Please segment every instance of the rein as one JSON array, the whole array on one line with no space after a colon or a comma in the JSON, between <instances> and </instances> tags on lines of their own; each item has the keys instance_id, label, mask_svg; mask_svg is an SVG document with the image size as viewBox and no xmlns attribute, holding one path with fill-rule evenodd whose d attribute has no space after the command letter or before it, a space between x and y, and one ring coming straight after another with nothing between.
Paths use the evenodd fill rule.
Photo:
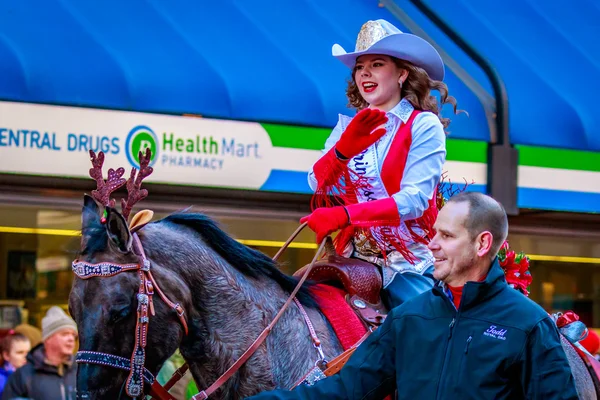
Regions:
<instances>
[{"instance_id":1,"label":"rein","mask_svg":"<svg viewBox=\"0 0 600 400\"><path fill-rule=\"evenodd\" d=\"M90 351L78 351L75 362L99 365L130 371L126 384L126 391L129 396L135 398L143 394L144 383L151 385L149 394L153 399L166 400L175 400L168 390L185 374L189 367L186 363L175 372L171 378L164 386L160 385L151 372L145 368L145 352L150 314L155 316L153 298L155 291L168 306L175 311L187 336L188 328L183 309L180 304L170 301L160 288L152 275L150 261L146 258L139 236L134 231L133 236L133 251L139 258L139 264L120 264L105 262L94 264L76 260L72 264L72 271L81 279L89 279L95 277L104 278L114 276L120 273L133 271L138 273L141 280L137 297L138 302L135 343L132 357L128 359L110 354ZM293 301L298 307L309 328L314 345L318 352L320 357L318 362L326 363L319 341L305 311L295 297L307 278L314 265L325 247L326 240L324 238L307 269L286 301L274 318L249 347L214 383L191 398L193 400L204 400L222 386L256 351L264 341ZM289 238L273 258L275 262L305 227L308 223L302 223Z\"/></svg>"},{"instance_id":2,"label":"rein","mask_svg":"<svg viewBox=\"0 0 600 400\"><path fill-rule=\"evenodd\" d=\"M282 307L271 322L261 333L257 338L242 355L242 356L231 365L226 372L219 377L213 384L206 389L193 396L190 400L205 400L228 380L255 352L264 341L283 314L294 300L297 293L308 277L310 272L324 248L327 239L324 239L320 245L308 268ZM280 255L286 250L289 245L305 227L308 223L304 223L299 226L273 258L273 260L277 260Z\"/></svg>"}]
</instances>

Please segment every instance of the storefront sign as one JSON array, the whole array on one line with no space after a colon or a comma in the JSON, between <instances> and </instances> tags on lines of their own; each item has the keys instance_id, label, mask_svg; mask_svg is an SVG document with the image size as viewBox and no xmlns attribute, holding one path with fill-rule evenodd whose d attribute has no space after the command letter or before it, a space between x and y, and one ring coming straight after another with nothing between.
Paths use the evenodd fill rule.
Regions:
<instances>
[{"instance_id":1,"label":"storefront sign","mask_svg":"<svg viewBox=\"0 0 600 400\"><path fill-rule=\"evenodd\" d=\"M106 152L105 168L121 166L139 167L137 153L149 147L152 151L152 165L155 171L148 181L169 184L194 185L250 189L259 189L266 181L274 168L286 166L285 154L279 154L272 144L268 132L258 123L254 123L128 112L2 102L0 106L0 172L37 175L47 175L67 177L87 177L89 166L88 150ZM291 167L307 171L318 156L318 152L303 153L302 160L294 160Z\"/></svg>"},{"instance_id":2,"label":"storefront sign","mask_svg":"<svg viewBox=\"0 0 600 400\"><path fill-rule=\"evenodd\" d=\"M90 167L88 150L106 152L105 169L123 166L138 168L138 152L149 147L152 151L152 163L155 171L146 181L166 184L308 193L307 173L320 154L329 130L179 116L9 102L0 102L0 173L86 178ZM480 154L485 154L485 147L474 143L479 152L472 151L472 146L461 152L468 155L467 159L449 161L445 166L448 178L455 182L468 181L480 189L485 188L486 165Z\"/></svg>"}]
</instances>

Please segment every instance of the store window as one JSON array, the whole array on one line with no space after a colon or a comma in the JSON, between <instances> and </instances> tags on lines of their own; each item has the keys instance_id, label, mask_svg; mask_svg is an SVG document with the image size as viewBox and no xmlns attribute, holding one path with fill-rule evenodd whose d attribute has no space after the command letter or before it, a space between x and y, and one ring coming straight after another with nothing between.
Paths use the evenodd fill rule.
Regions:
<instances>
[{"instance_id":1,"label":"store window","mask_svg":"<svg viewBox=\"0 0 600 400\"><path fill-rule=\"evenodd\" d=\"M4 285L0 285L0 296L4 310L10 310L10 305L19 304L21 312L21 320L37 326L41 326L41 318L50 306L58 305L66 309L66 302L71 286L72 278L70 263L79 246L79 239L76 231L79 227L80 217L73 212L32 207L10 206L0 206L0 273L4 278ZM15 321L10 321L3 318L0 324L3 328L12 327ZM5 317L3 312L0 317Z\"/></svg>"},{"instance_id":2,"label":"store window","mask_svg":"<svg viewBox=\"0 0 600 400\"><path fill-rule=\"evenodd\" d=\"M563 312L571 310L578 314L581 320L589 327L600 328L600 243L596 240L584 237L553 236L531 235L509 235L509 242L513 250L517 252L523 251L531 257L530 269L533 279L530 298L539 304L549 313Z\"/></svg>"},{"instance_id":3,"label":"store window","mask_svg":"<svg viewBox=\"0 0 600 400\"><path fill-rule=\"evenodd\" d=\"M81 214L80 209L54 210L49 207L26 207L15 205L0 205L0 276L5 277L4 284L0 286L0 329L12 328L20 319L15 311L15 306L21 311L23 321L39 327L47 309L53 305L58 305L66 309L73 276L71 269L71 261L76 257L80 243L79 235ZM289 236L299 225L295 220L260 217L238 217L214 215L213 217L225 231L245 244L272 257ZM280 259L282 270L289 274L311 261L315 251L314 234L306 229ZM158 213L154 219L159 219L167 215ZM229 210L228 214L236 213Z\"/></svg>"},{"instance_id":4,"label":"store window","mask_svg":"<svg viewBox=\"0 0 600 400\"><path fill-rule=\"evenodd\" d=\"M534 278L531 290L531 298L539 304L547 311L553 313L571 310L578 314L581 320L589 327L600 328L600 264L551 262L545 261L534 261L531 267L531 272Z\"/></svg>"}]
</instances>

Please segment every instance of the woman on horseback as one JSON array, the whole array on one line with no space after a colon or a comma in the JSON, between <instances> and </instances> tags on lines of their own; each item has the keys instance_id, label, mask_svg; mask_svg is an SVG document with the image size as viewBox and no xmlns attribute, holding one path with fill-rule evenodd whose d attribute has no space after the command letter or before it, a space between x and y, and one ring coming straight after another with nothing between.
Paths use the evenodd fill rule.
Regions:
<instances>
[{"instance_id":1,"label":"woman on horseback","mask_svg":"<svg viewBox=\"0 0 600 400\"><path fill-rule=\"evenodd\" d=\"M332 47L332 54L353 71L346 92L351 107L360 111L352 118L342 114L325 145L324 154L315 164L307 179L314 192L312 214L301 219L317 234L318 242L331 233L341 230L336 239L336 248L341 255L363 259L381 267L384 281L384 300L391 309L432 287L433 256L426 244L434 234L432 227L437 215L437 188L441 178L446 152L444 131L450 121L440 115L440 105L430 90L438 90L442 104L450 102L456 114L456 102L443 82L444 64L438 52L426 41L414 35L404 33L385 20L365 22L358 36L355 52L347 53L337 44Z\"/></svg>"}]
</instances>

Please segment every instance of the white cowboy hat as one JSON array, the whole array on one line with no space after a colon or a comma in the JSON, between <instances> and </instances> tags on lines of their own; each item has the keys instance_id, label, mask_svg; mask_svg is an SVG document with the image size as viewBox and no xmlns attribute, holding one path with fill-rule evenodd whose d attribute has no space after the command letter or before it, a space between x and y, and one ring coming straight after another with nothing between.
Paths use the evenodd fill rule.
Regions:
<instances>
[{"instance_id":1,"label":"white cowboy hat","mask_svg":"<svg viewBox=\"0 0 600 400\"><path fill-rule=\"evenodd\" d=\"M332 48L332 55L337 58L348 67L353 69L358 57L368 54L382 54L408 61L425 70L432 79L442 81L444 77L444 64L439 54L433 46L425 40L413 34L404 33L387 21L381 19L374 21L368 21L362 26L357 39L355 51L348 54L339 44L334 44Z\"/></svg>"}]
</instances>

